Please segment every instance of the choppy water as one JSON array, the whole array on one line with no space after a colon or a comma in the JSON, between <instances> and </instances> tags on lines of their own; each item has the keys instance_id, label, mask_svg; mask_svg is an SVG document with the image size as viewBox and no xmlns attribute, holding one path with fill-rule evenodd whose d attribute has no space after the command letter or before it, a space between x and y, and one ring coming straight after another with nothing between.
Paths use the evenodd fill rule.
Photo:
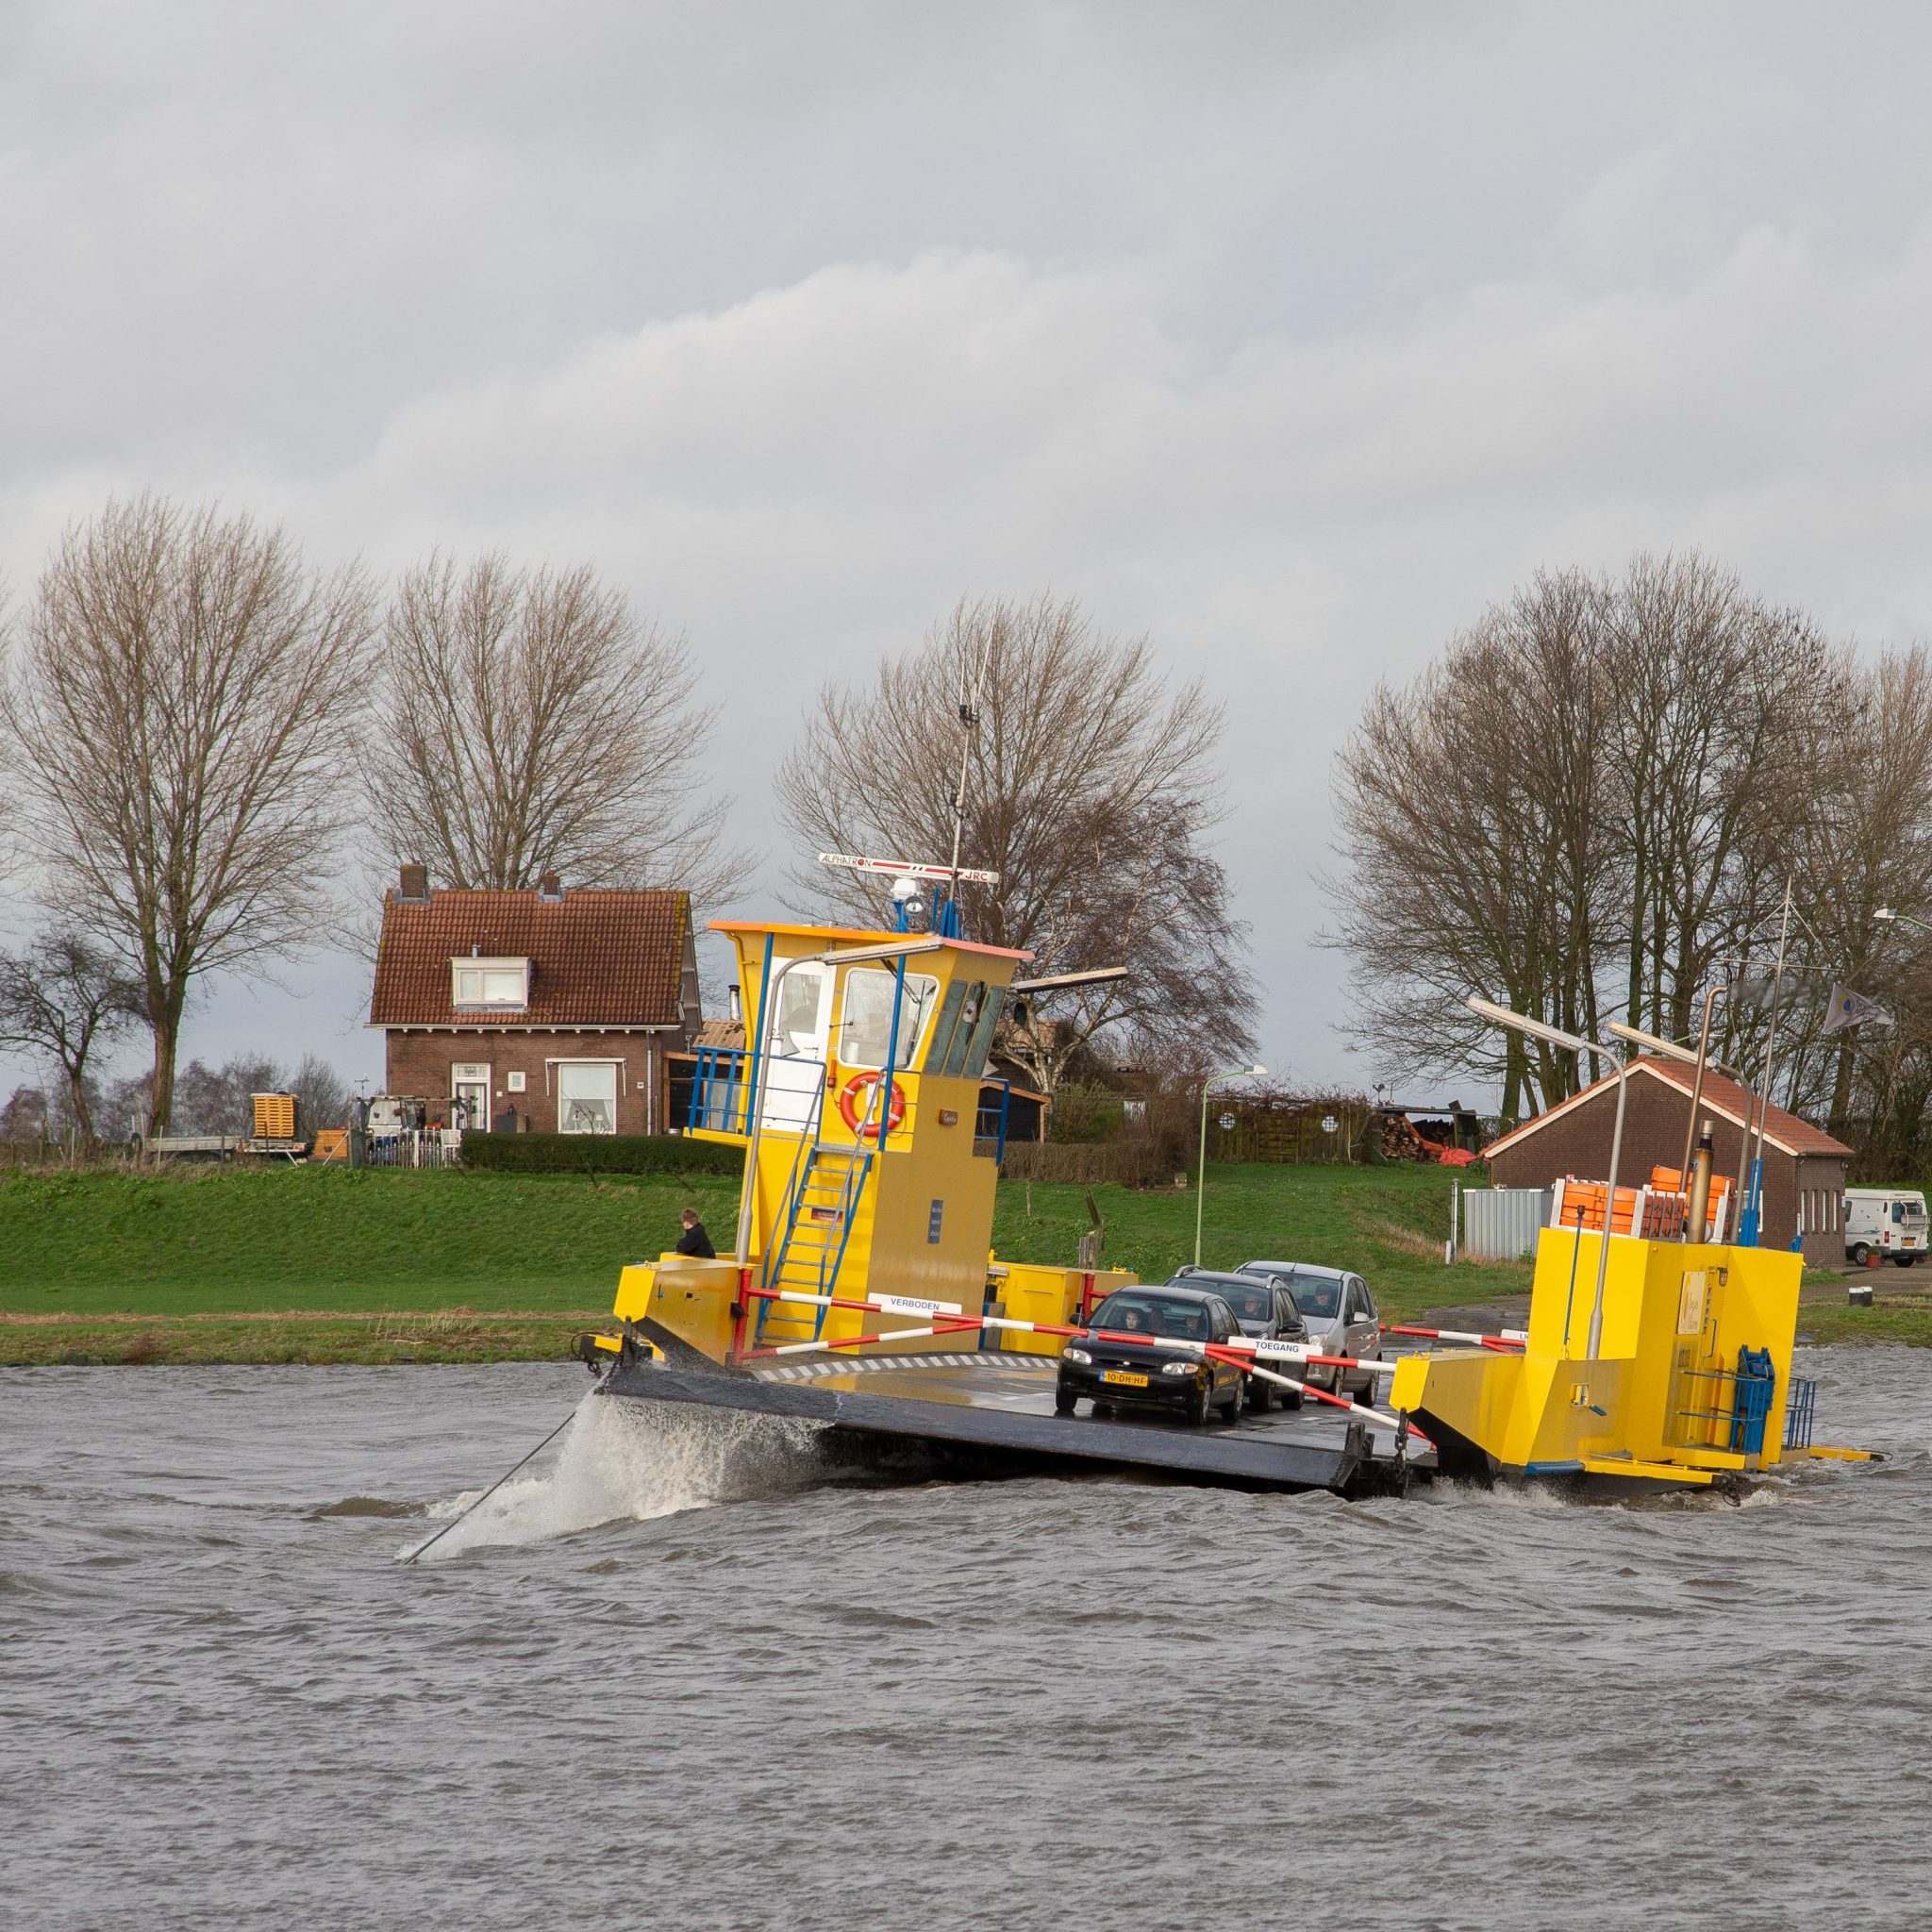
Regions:
<instances>
[{"instance_id":1,"label":"choppy water","mask_svg":"<svg viewBox=\"0 0 1932 1932\"><path fill-rule=\"evenodd\" d=\"M774 1424L588 1406L551 1455L410 1568L395 1561L580 1401L582 1372L547 1369L0 1371L0 1922L12 1928L688 1927L1713 1926L1921 1927L1932 1923L1926 1811L1932 1728L1932 1355L1821 1354L1821 1435L1886 1446L1883 1469L1816 1471L1734 1506L1591 1507L1462 1490L1360 1506L1096 1480L892 1490L812 1487L809 1436Z\"/></svg>"}]
</instances>

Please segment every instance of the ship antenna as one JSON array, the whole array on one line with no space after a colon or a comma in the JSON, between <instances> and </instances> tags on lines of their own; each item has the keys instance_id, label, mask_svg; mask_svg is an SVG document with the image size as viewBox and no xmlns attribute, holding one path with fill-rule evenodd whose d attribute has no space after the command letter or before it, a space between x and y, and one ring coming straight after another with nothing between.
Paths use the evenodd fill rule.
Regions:
<instances>
[{"instance_id":1,"label":"ship antenna","mask_svg":"<svg viewBox=\"0 0 1932 1932\"><path fill-rule=\"evenodd\" d=\"M958 934L961 928L958 909L958 879L971 756L974 747L995 626L989 625L980 653L976 674L969 685L962 676L958 715L962 729L962 746L958 783L953 801L954 821L950 877L946 887L947 896L945 910L935 922L934 929Z\"/></svg>"}]
</instances>

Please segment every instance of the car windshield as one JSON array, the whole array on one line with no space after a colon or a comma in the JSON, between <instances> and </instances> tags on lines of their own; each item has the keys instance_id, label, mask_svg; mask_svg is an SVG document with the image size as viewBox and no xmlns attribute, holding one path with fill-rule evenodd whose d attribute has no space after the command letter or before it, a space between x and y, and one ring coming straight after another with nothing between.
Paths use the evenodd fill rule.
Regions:
<instances>
[{"instance_id":1,"label":"car windshield","mask_svg":"<svg viewBox=\"0 0 1932 1932\"><path fill-rule=\"evenodd\" d=\"M1115 1292L1098 1307L1090 1321L1092 1327L1115 1331L1141 1332L1155 1336L1207 1341L1210 1332L1208 1308L1197 1301L1143 1292Z\"/></svg>"}]
</instances>

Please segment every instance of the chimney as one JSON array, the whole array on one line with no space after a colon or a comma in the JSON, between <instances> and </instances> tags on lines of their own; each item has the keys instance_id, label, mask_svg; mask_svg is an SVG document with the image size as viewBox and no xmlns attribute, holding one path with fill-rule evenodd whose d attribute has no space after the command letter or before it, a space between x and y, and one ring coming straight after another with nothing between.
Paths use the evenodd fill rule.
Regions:
<instances>
[{"instance_id":1,"label":"chimney","mask_svg":"<svg viewBox=\"0 0 1932 1932\"><path fill-rule=\"evenodd\" d=\"M729 1019L733 1022L741 1022L743 1017L741 986L734 982L728 987L728 1009Z\"/></svg>"},{"instance_id":2,"label":"chimney","mask_svg":"<svg viewBox=\"0 0 1932 1932\"><path fill-rule=\"evenodd\" d=\"M538 883L539 899L545 902L559 902L564 894L559 874L549 872L541 874Z\"/></svg>"},{"instance_id":3,"label":"chimney","mask_svg":"<svg viewBox=\"0 0 1932 1932\"><path fill-rule=\"evenodd\" d=\"M426 865L412 862L400 865L398 897L407 902L425 904L429 896L429 876Z\"/></svg>"}]
</instances>

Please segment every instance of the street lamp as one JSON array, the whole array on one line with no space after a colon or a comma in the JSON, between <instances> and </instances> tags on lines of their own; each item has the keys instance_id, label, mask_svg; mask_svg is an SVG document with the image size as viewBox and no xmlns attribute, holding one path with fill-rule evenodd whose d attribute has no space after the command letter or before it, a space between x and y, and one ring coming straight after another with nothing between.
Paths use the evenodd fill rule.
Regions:
<instances>
[{"instance_id":1,"label":"street lamp","mask_svg":"<svg viewBox=\"0 0 1932 1932\"><path fill-rule=\"evenodd\" d=\"M1258 1063L1254 1066L1222 1072L1206 1077L1202 1086L1199 1151L1197 1173L1197 1207L1194 1265L1198 1268L1201 1262L1205 1180L1206 1130L1208 1091L1214 1086L1251 1077L1264 1077L1268 1069Z\"/></svg>"},{"instance_id":2,"label":"street lamp","mask_svg":"<svg viewBox=\"0 0 1932 1932\"><path fill-rule=\"evenodd\" d=\"M1882 907L1874 910L1874 918L1886 923L1901 923L1914 927L1923 932L1932 933L1932 924L1889 907Z\"/></svg>"},{"instance_id":3,"label":"street lamp","mask_svg":"<svg viewBox=\"0 0 1932 1932\"><path fill-rule=\"evenodd\" d=\"M1594 1360L1599 1357L1605 1297L1608 1246L1624 1124L1627 1097L1627 1067L1621 1059L1615 1062L1619 1089L1592 1313L1589 1331L1587 1358ZM1602 1053L1600 1045L1472 995L1465 1002L1468 1008L1495 1026L1517 1030L1583 1055ZM1565 1342L1567 1347L1569 1324L1566 1309Z\"/></svg>"}]
</instances>

